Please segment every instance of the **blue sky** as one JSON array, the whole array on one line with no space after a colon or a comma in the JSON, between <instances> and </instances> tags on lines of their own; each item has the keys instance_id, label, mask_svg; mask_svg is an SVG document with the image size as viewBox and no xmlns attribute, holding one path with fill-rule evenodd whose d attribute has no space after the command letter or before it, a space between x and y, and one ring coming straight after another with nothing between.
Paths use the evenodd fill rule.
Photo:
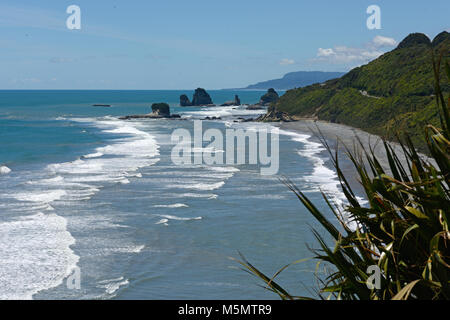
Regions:
<instances>
[{"instance_id":1,"label":"blue sky","mask_svg":"<svg viewBox=\"0 0 450 320\"><path fill-rule=\"evenodd\" d=\"M276 1L230 0L225 1L207 0L124 1L120 0L56 0L22 1L1 0L0 9L0 89L192 89L200 86L209 89L241 87L257 82L280 77L290 71L346 71L394 48L396 44L411 32L422 32L432 37L444 30L449 30L450 0L421 1L331 0L326 1L280 0ZM380 6L382 30L370 30L366 27L367 7L374 4ZM66 26L67 15L66 8L70 5L78 5L81 9L81 30L69 30Z\"/></svg>"}]
</instances>

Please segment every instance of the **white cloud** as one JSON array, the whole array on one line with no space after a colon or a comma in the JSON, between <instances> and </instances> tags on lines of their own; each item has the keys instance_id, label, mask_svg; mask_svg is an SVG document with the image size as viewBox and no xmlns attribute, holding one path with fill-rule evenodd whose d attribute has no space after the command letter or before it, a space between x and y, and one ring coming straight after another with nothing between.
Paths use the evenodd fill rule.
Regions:
<instances>
[{"instance_id":1,"label":"white cloud","mask_svg":"<svg viewBox=\"0 0 450 320\"><path fill-rule=\"evenodd\" d=\"M328 49L319 48L318 51L317 56L322 57L327 57L332 56L336 54L334 50L330 48Z\"/></svg>"},{"instance_id":2,"label":"white cloud","mask_svg":"<svg viewBox=\"0 0 450 320\"><path fill-rule=\"evenodd\" d=\"M370 42L360 48L356 47L336 46L333 48L319 48L315 59L312 60L319 62L323 62L335 64L346 64L359 65L368 62L381 56L384 52L380 50L381 48L394 46L398 43L392 38L377 36Z\"/></svg>"},{"instance_id":3,"label":"white cloud","mask_svg":"<svg viewBox=\"0 0 450 320\"><path fill-rule=\"evenodd\" d=\"M397 43L395 39L387 37L380 36L376 36L372 41L372 43L376 48L387 47L392 47L397 45Z\"/></svg>"},{"instance_id":4,"label":"white cloud","mask_svg":"<svg viewBox=\"0 0 450 320\"><path fill-rule=\"evenodd\" d=\"M291 65L295 63L296 62L292 59L285 58L283 59L278 63L281 65Z\"/></svg>"}]
</instances>

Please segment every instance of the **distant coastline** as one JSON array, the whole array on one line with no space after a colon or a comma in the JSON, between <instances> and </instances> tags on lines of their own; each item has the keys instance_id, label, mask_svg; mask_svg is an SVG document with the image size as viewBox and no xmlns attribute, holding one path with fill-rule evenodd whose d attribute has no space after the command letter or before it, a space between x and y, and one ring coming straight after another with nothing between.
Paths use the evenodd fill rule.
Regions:
<instances>
[{"instance_id":1,"label":"distant coastline","mask_svg":"<svg viewBox=\"0 0 450 320\"><path fill-rule=\"evenodd\" d=\"M316 71L298 71L296 72L291 72L286 74L281 78L258 82L258 83L249 85L245 88L223 89L226 90L266 90L272 88L279 91L284 91L296 88L304 87L310 85L317 83L322 83L332 79L339 78L345 74L345 72L338 72Z\"/></svg>"}]
</instances>

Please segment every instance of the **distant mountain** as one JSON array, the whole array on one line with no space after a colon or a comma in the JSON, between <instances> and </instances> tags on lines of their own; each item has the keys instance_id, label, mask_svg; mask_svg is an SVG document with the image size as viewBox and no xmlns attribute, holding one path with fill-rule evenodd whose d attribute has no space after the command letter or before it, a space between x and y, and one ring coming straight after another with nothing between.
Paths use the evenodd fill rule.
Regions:
<instances>
[{"instance_id":1,"label":"distant mountain","mask_svg":"<svg viewBox=\"0 0 450 320\"><path fill-rule=\"evenodd\" d=\"M285 90L302 87L313 84L317 83L321 83L328 80L341 77L345 73L339 72L333 72L311 71L300 71L296 72L287 73L283 78L265 81L254 84L247 87L244 89L261 89L265 90L271 88L281 90Z\"/></svg>"},{"instance_id":2,"label":"distant mountain","mask_svg":"<svg viewBox=\"0 0 450 320\"><path fill-rule=\"evenodd\" d=\"M439 125L439 114L434 95L434 78L432 64L432 50L436 57L443 53L443 62L441 66L442 89L446 97L450 90L450 86L447 81L444 70L444 60L450 61L450 34L445 31L437 35L432 42L426 35L418 33L410 34L396 48L365 65L354 69L340 78L298 89L288 90L278 101L275 106L276 110L280 112L285 112L294 117L306 117L340 123L363 129L371 133L383 135L389 139L393 131L408 132L415 143L424 146L423 132L426 124Z\"/></svg>"}]
</instances>

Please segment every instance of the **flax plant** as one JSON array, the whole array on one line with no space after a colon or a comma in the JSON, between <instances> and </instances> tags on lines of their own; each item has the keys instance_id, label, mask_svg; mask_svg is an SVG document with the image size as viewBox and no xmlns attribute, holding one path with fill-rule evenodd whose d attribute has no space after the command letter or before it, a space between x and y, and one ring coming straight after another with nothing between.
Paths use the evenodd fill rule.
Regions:
<instances>
[{"instance_id":1,"label":"flax plant","mask_svg":"<svg viewBox=\"0 0 450 320\"><path fill-rule=\"evenodd\" d=\"M340 166L337 149L333 152L322 135L321 140L329 152L347 202L343 210L336 208L324 193L323 198L340 225L335 225L310 201L306 195L287 178L281 179L333 239L334 246L330 246L318 230L312 230L320 248L312 250L315 259L330 270L328 274L319 278L318 299L367 300L395 300L418 299L429 300L450 299L450 234L449 230L450 216L450 118L449 114L450 98L443 95L440 85L441 81L450 81L450 68L447 60L441 67L441 57L433 60L436 100L440 112L441 128L427 125L424 132L430 157L421 156L407 135L399 140L402 152L396 152L391 143L383 141L384 148L389 168L383 168L373 149L365 146L359 141L359 153L346 148L346 152L356 171L368 203L363 205L354 192ZM274 280L287 266L271 277L266 276L241 255L241 260L236 259L245 269L263 280L267 289L277 294L283 299L311 299L292 295ZM371 274L367 272L370 266L377 266L381 272L380 287L375 288L366 285ZM357 228L350 228L348 221L353 221ZM447 75L447 79L441 79L441 74Z\"/></svg>"}]
</instances>

